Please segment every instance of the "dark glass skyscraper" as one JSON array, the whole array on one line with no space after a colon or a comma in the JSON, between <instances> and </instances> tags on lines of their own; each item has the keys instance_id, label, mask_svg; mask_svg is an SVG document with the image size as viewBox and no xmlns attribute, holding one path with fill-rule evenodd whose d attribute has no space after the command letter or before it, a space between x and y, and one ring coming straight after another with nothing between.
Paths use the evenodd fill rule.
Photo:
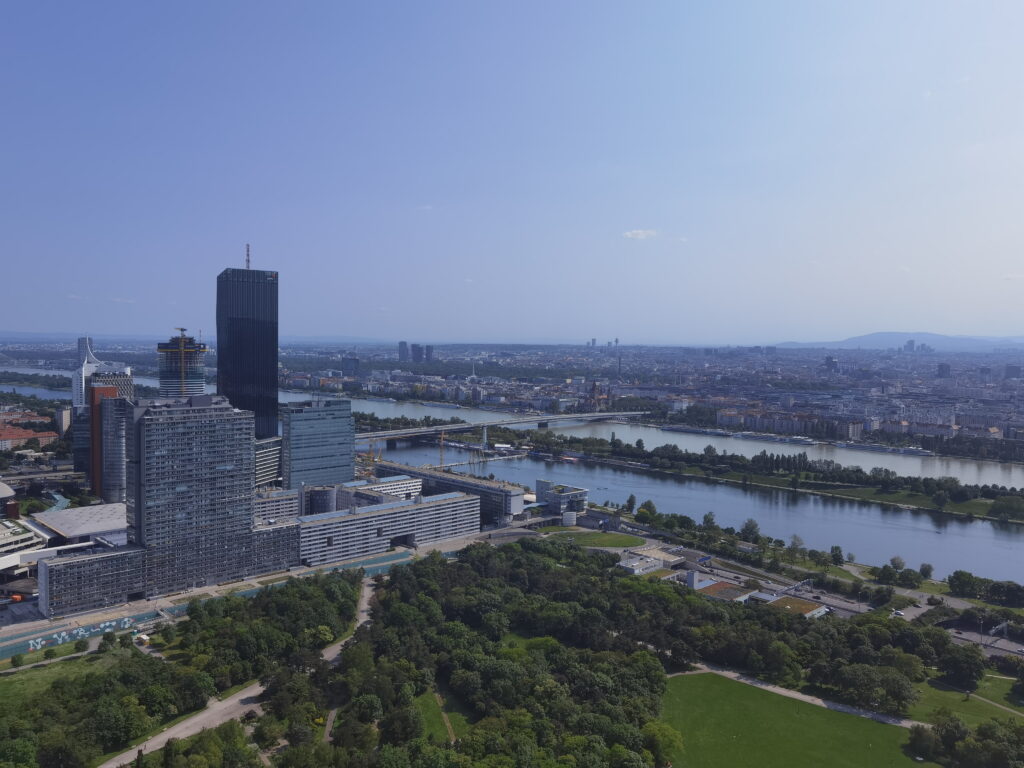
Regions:
<instances>
[{"instance_id":1,"label":"dark glass skyscraper","mask_svg":"<svg viewBox=\"0 0 1024 768\"><path fill-rule=\"evenodd\" d=\"M278 386L278 273L274 271L228 268L218 276L217 299L217 393L225 396L235 408L255 412L255 438L260 439L277 436Z\"/></svg>"}]
</instances>

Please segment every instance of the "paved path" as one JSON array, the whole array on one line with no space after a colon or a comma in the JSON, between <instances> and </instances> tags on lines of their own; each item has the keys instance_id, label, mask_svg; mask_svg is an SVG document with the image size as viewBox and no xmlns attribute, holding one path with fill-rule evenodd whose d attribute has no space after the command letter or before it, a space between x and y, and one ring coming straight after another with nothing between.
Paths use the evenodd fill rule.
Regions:
<instances>
[{"instance_id":1,"label":"paved path","mask_svg":"<svg viewBox=\"0 0 1024 768\"><path fill-rule=\"evenodd\" d=\"M360 626L369 621L370 617L370 601L374 587L374 582L372 578L365 578L362 583L357 605L355 624L353 628L353 634ZM342 648L350 640L352 635L349 636L323 649L322 656L327 662L333 666L337 665ZM329 710L326 720L323 738L323 742L329 742L337 714L337 708Z\"/></svg>"},{"instance_id":2,"label":"paved path","mask_svg":"<svg viewBox=\"0 0 1024 768\"><path fill-rule=\"evenodd\" d=\"M149 753L159 750L171 739L181 739L190 737L207 728L213 728L227 721L241 717L249 709L259 709L258 697L263 693L264 689L260 683L253 683L235 694L223 700L212 700L206 709L202 710L191 717L175 724L144 742L102 764L98 768L117 768L130 765L134 760L139 750Z\"/></svg>"},{"instance_id":3,"label":"paved path","mask_svg":"<svg viewBox=\"0 0 1024 768\"><path fill-rule=\"evenodd\" d=\"M917 721L883 714L801 693L793 690L770 684L735 671L708 664L701 663L696 665L698 669L690 672L674 673L668 677L697 674L715 674L774 693L827 709L854 715L874 720L886 724L895 725L905 728L909 728L914 725L928 725Z\"/></svg>"}]
</instances>

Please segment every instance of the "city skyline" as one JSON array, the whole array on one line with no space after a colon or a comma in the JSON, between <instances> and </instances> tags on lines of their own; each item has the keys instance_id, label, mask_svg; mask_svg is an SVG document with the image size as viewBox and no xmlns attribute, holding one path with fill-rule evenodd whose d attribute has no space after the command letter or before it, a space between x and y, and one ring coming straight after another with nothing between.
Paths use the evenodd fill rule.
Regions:
<instances>
[{"instance_id":1,"label":"city skyline","mask_svg":"<svg viewBox=\"0 0 1024 768\"><path fill-rule=\"evenodd\" d=\"M740 14L721 7L659 3L637 8L578 4L503 8L443 3L432 10L312 4L301 14L265 2L178 10L120 4L94 9L18 5L3 9L9 118L0 129L12 156L0 204L7 215L0 239L9 285L37 286L40 266L47 269L45 314L30 289L10 294L8 331L75 330L85 315L95 335L134 330L164 337L177 325L212 330L213 287L193 277L229 263L242 267L246 243L252 243L253 267L295 274L280 294L288 335L404 339L487 341L552 341L619 337L633 343L770 343L843 338L872 330L914 328L965 335L1016 335L1020 273L1016 256L1024 238L1019 220L1024 137L1017 29L1024 18L1020 5L906 5L748 7ZM556 290L571 298L609 304L605 313L555 313L549 294ZM160 269L159 291L145 278Z\"/></svg>"}]
</instances>

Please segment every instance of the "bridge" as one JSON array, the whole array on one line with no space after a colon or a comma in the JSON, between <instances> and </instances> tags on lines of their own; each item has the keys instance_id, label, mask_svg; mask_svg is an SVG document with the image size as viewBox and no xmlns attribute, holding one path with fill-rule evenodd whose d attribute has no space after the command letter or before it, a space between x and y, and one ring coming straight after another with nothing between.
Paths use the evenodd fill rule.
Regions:
<instances>
[{"instance_id":1,"label":"bridge","mask_svg":"<svg viewBox=\"0 0 1024 768\"><path fill-rule=\"evenodd\" d=\"M358 441L397 440L397 439L472 431L483 428L485 434L488 427L500 427L530 424L535 424L542 429L554 422L575 421L600 421L645 415L646 412L602 412L600 413L572 414L540 414L485 422L449 424L437 426L378 431L365 433L357 433L354 438Z\"/></svg>"}]
</instances>

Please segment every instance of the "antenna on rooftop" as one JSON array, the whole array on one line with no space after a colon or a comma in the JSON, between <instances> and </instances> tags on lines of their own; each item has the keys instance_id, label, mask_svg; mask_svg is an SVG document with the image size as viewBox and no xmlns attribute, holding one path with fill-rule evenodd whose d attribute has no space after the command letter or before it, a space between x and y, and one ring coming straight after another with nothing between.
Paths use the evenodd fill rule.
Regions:
<instances>
[{"instance_id":1,"label":"antenna on rooftop","mask_svg":"<svg viewBox=\"0 0 1024 768\"><path fill-rule=\"evenodd\" d=\"M250 262L250 246L247 242L246 247L246 258L245 262L247 270L251 269Z\"/></svg>"}]
</instances>

